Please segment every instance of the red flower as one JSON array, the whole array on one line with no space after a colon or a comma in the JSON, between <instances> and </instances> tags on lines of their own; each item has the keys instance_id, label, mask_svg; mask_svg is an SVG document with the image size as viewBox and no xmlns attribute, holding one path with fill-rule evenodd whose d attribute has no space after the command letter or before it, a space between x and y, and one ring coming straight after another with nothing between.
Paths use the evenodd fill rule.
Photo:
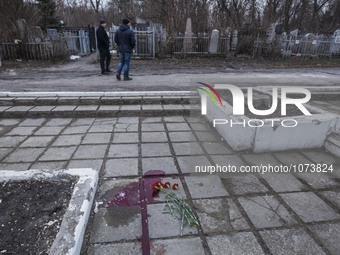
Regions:
<instances>
[{"instance_id":1,"label":"red flower","mask_svg":"<svg viewBox=\"0 0 340 255\"><path fill-rule=\"evenodd\" d=\"M172 188L173 190L177 190L179 185L177 184L179 183L174 183L176 184L173 184Z\"/></svg>"},{"instance_id":2,"label":"red flower","mask_svg":"<svg viewBox=\"0 0 340 255\"><path fill-rule=\"evenodd\" d=\"M170 188L171 186L170 182L165 182L164 186L166 187L164 188Z\"/></svg>"},{"instance_id":3,"label":"red flower","mask_svg":"<svg viewBox=\"0 0 340 255\"><path fill-rule=\"evenodd\" d=\"M158 196L160 192L160 190L158 189L154 189L152 193L152 197L158 197Z\"/></svg>"}]
</instances>

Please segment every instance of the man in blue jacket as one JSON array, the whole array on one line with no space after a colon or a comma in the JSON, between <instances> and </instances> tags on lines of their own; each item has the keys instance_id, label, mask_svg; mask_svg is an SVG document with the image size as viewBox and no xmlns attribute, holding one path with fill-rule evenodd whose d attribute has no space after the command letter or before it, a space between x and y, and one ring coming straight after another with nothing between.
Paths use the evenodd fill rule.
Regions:
<instances>
[{"instance_id":1,"label":"man in blue jacket","mask_svg":"<svg viewBox=\"0 0 340 255\"><path fill-rule=\"evenodd\" d=\"M97 41L97 47L99 51L100 56L100 60L101 72L103 75L107 75L111 72L109 68L111 59L111 55L109 49L110 44L110 40L108 35L105 29L106 27L106 22L102 19L99 26L96 31Z\"/></svg>"},{"instance_id":2,"label":"man in blue jacket","mask_svg":"<svg viewBox=\"0 0 340 255\"><path fill-rule=\"evenodd\" d=\"M133 79L129 77L129 70L132 51L136 44L136 41L134 32L130 29L129 24L130 26L130 22L128 19L124 19L118 30L116 31L115 36L115 42L118 46L120 55L120 62L118 68L117 74L116 76L118 80L121 80L121 73L124 67L124 81L132 80Z\"/></svg>"}]
</instances>

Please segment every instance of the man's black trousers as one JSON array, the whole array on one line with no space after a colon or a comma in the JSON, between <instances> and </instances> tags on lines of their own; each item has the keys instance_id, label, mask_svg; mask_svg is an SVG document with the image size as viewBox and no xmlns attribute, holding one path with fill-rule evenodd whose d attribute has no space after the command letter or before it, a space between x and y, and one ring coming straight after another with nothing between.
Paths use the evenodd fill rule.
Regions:
<instances>
[{"instance_id":1,"label":"man's black trousers","mask_svg":"<svg viewBox=\"0 0 340 255\"><path fill-rule=\"evenodd\" d=\"M104 73L109 70L109 68L111 60L111 55L109 49L99 49L100 56L100 60L101 72Z\"/></svg>"}]
</instances>

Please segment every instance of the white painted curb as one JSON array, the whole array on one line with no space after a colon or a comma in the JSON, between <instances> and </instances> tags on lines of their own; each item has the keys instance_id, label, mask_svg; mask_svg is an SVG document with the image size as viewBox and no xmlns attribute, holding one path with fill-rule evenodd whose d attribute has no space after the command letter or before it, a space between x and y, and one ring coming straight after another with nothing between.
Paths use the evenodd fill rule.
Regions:
<instances>
[{"instance_id":1,"label":"white painted curb","mask_svg":"<svg viewBox=\"0 0 340 255\"><path fill-rule=\"evenodd\" d=\"M199 93L192 91L137 91L115 92L69 92L64 91L60 92L0 92L0 97L105 97L141 97L145 96L149 97L156 96L197 96Z\"/></svg>"}]
</instances>

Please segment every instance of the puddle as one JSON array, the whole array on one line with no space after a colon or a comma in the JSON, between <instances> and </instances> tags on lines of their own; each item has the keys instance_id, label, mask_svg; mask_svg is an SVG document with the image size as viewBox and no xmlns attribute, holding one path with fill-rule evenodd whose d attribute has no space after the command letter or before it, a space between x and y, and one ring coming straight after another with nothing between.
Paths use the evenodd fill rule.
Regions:
<instances>
[{"instance_id":1,"label":"puddle","mask_svg":"<svg viewBox=\"0 0 340 255\"><path fill-rule=\"evenodd\" d=\"M117 228L121 226L127 226L136 219L136 218L140 213L140 207L138 206L133 206L125 207L127 206L123 206L121 207L110 208L104 213L104 217L107 224L112 227Z\"/></svg>"},{"instance_id":2,"label":"puddle","mask_svg":"<svg viewBox=\"0 0 340 255\"><path fill-rule=\"evenodd\" d=\"M120 190L106 203L106 207L117 206L131 206L140 205L140 186L142 181L144 185L145 197L146 201L150 203L155 201L152 192L152 185L161 178L165 176L165 172L161 170L150 170L146 172L141 180L131 183Z\"/></svg>"}]
</instances>

